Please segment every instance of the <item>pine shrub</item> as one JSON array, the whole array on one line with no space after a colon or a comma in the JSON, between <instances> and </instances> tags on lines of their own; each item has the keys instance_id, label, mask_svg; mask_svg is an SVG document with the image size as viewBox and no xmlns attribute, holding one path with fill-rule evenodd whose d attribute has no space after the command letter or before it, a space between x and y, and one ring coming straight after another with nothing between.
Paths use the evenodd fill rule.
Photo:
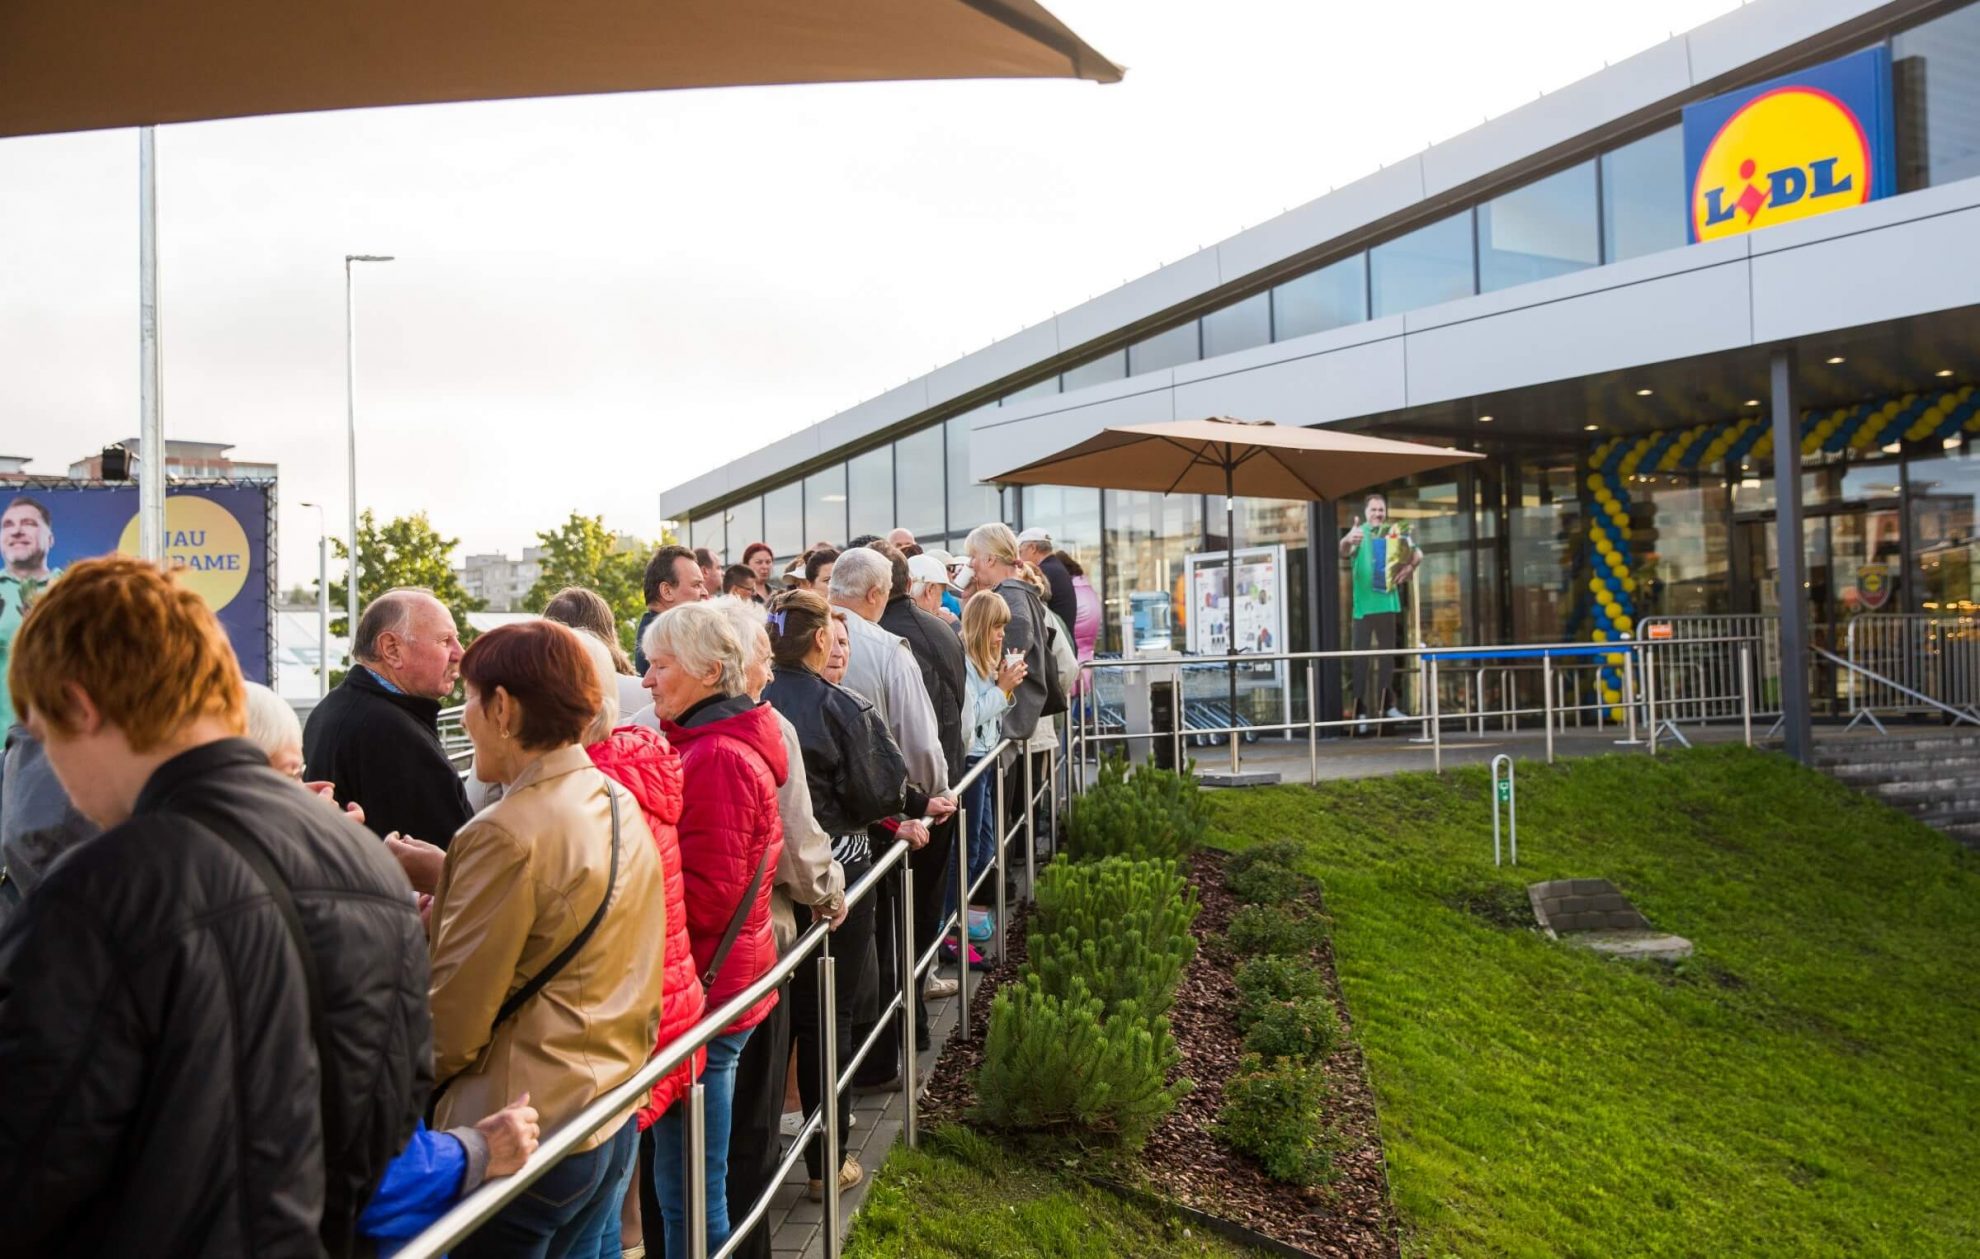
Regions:
<instances>
[{"instance_id":1,"label":"pine shrub","mask_svg":"<svg viewBox=\"0 0 1980 1259\"><path fill-rule=\"evenodd\" d=\"M1274 862L1260 861L1250 864L1235 874L1226 871L1225 888L1239 900L1248 904L1267 905L1280 905L1302 898L1316 885L1309 877Z\"/></svg>"},{"instance_id":2,"label":"pine shrub","mask_svg":"<svg viewBox=\"0 0 1980 1259\"><path fill-rule=\"evenodd\" d=\"M1293 839L1278 839L1230 854L1226 860L1224 869L1227 882L1232 876L1241 874L1256 863L1265 862L1289 868L1294 866L1304 853L1304 847Z\"/></svg>"},{"instance_id":3,"label":"pine shrub","mask_svg":"<svg viewBox=\"0 0 1980 1259\"><path fill-rule=\"evenodd\" d=\"M1168 1011L1182 973L1196 951L1190 928L1201 907L1196 894L1174 862L1109 858L1082 864L1055 860L1040 877L1037 914L1028 946L1031 968L1051 996L1067 996L1072 978L1082 979L1109 1018L1123 1002L1133 1001L1146 1017Z\"/></svg>"},{"instance_id":4,"label":"pine shrub","mask_svg":"<svg viewBox=\"0 0 1980 1259\"><path fill-rule=\"evenodd\" d=\"M1280 1058L1288 1058L1305 1065L1317 1065L1333 1052L1339 1040L1340 1028L1333 1004L1323 997L1310 997L1297 1000L1272 1003L1260 1008L1244 1039L1245 1050L1269 1061Z\"/></svg>"},{"instance_id":5,"label":"pine shrub","mask_svg":"<svg viewBox=\"0 0 1980 1259\"><path fill-rule=\"evenodd\" d=\"M1120 856L1080 864L1064 859L1053 860L1039 875L1034 930L1048 934L1074 928L1090 939L1137 915L1149 916L1155 929L1149 936L1151 946L1161 948L1169 934L1187 936L1200 907L1196 891L1173 860L1138 860Z\"/></svg>"},{"instance_id":6,"label":"pine shrub","mask_svg":"<svg viewBox=\"0 0 1980 1259\"><path fill-rule=\"evenodd\" d=\"M1104 760L1097 782L1072 803L1067 819L1067 854L1077 862L1119 855L1137 858L1178 859L1198 847L1208 828L1208 804L1192 775L1143 766L1130 773L1124 756Z\"/></svg>"},{"instance_id":7,"label":"pine shrub","mask_svg":"<svg viewBox=\"0 0 1980 1259\"><path fill-rule=\"evenodd\" d=\"M1304 957L1324 942L1327 932L1325 920L1317 915L1303 910L1254 905L1242 908L1233 916L1225 937L1233 950L1243 956L1275 955L1295 958Z\"/></svg>"},{"instance_id":8,"label":"pine shrub","mask_svg":"<svg viewBox=\"0 0 1980 1259\"><path fill-rule=\"evenodd\" d=\"M976 1088L976 1118L991 1126L1027 1130L1075 1130L1116 1139L1129 1149L1136 1148L1194 1085L1186 1078L1165 1082L1181 1059L1166 1018L1149 1019L1131 1002L1123 1003L1111 1018L1102 1018L1102 1005L1075 976L1063 998L1045 992L1037 975L1028 975L1022 984L1009 986L995 996Z\"/></svg>"},{"instance_id":9,"label":"pine shrub","mask_svg":"<svg viewBox=\"0 0 1980 1259\"><path fill-rule=\"evenodd\" d=\"M1283 1003L1325 998L1325 987L1322 975L1308 963L1291 958L1267 955L1247 960L1236 968L1234 980L1239 996L1237 1018L1240 1030L1248 1030L1266 1009Z\"/></svg>"},{"instance_id":10,"label":"pine shrub","mask_svg":"<svg viewBox=\"0 0 1980 1259\"><path fill-rule=\"evenodd\" d=\"M1087 937L1074 928L1029 940L1030 968L1048 994L1065 998L1078 983L1101 1001L1103 1017L1111 1018L1130 1003L1146 1016L1165 1014L1171 1007L1184 968L1194 954L1195 942L1187 933L1171 938L1160 951L1149 946L1142 926L1128 923L1097 938Z\"/></svg>"},{"instance_id":11,"label":"pine shrub","mask_svg":"<svg viewBox=\"0 0 1980 1259\"><path fill-rule=\"evenodd\" d=\"M1324 1181L1331 1171L1331 1153L1325 1142L1321 1118L1326 1086L1319 1070L1287 1058L1268 1063L1251 1055L1225 1087L1218 1123L1219 1132L1231 1146L1257 1159L1268 1176L1285 1183L1304 1186Z\"/></svg>"}]
</instances>

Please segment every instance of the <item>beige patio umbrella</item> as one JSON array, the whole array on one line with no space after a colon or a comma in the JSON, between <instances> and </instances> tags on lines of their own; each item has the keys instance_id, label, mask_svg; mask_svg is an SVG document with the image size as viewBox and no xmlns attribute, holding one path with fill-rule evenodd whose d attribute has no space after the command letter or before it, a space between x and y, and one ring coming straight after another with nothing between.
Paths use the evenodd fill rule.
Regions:
<instances>
[{"instance_id":1,"label":"beige patio umbrella","mask_svg":"<svg viewBox=\"0 0 1980 1259\"><path fill-rule=\"evenodd\" d=\"M1320 428L1282 426L1268 420L1213 418L1110 427L1060 452L989 478L1001 484L1078 486L1169 493L1222 493L1226 499L1227 597L1236 598L1234 497L1330 500L1423 471L1480 458L1482 454ZM1236 674L1234 661L1228 669L1232 725L1237 724Z\"/></svg>"},{"instance_id":2,"label":"beige patio umbrella","mask_svg":"<svg viewBox=\"0 0 1980 1259\"><path fill-rule=\"evenodd\" d=\"M1057 77L1116 82L1123 73L1033 0L319 0L313 3L230 0L9 0L0 6L0 137L357 107L717 86L953 78Z\"/></svg>"}]
</instances>

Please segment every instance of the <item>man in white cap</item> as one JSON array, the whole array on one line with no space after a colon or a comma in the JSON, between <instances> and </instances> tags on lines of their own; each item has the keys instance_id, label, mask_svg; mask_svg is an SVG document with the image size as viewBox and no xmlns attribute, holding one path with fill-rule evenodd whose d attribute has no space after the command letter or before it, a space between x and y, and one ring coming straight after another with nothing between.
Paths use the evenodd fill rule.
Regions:
<instances>
[{"instance_id":1,"label":"man in white cap","mask_svg":"<svg viewBox=\"0 0 1980 1259\"><path fill-rule=\"evenodd\" d=\"M948 590L949 574L946 566L932 554L924 553L909 558L907 562L910 581L908 594L911 601L922 610L941 618L953 627L960 627L959 617L947 608L945 596Z\"/></svg>"},{"instance_id":2,"label":"man in white cap","mask_svg":"<svg viewBox=\"0 0 1980 1259\"><path fill-rule=\"evenodd\" d=\"M1061 561L1055 557L1052 537L1046 529L1028 528L1018 535L1018 553L1020 559L1037 567L1047 580L1051 593L1045 604L1069 629L1077 619L1077 595L1069 572Z\"/></svg>"}]
</instances>

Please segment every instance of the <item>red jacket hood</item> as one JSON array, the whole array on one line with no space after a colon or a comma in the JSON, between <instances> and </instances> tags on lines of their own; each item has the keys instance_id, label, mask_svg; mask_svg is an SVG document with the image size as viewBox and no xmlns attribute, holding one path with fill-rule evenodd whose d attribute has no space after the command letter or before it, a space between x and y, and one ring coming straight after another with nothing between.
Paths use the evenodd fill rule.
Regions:
<instances>
[{"instance_id":1,"label":"red jacket hood","mask_svg":"<svg viewBox=\"0 0 1980 1259\"><path fill-rule=\"evenodd\" d=\"M761 757L778 785L782 786L789 778L789 769L781 727L774 709L766 703L757 703L749 709L699 725L684 727L670 721L663 723L666 736L682 750L699 739L724 736L743 742Z\"/></svg>"},{"instance_id":2,"label":"red jacket hood","mask_svg":"<svg viewBox=\"0 0 1980 1259\"><path fill-rule=\"evenodd\" d=\"M618 727L606 739L585 748L597 769L628 789L646 814L670 826L678 823L681 814L683 780L680 757L671 745L657 733L641 726Z\"/></svg>"}]
</instances>

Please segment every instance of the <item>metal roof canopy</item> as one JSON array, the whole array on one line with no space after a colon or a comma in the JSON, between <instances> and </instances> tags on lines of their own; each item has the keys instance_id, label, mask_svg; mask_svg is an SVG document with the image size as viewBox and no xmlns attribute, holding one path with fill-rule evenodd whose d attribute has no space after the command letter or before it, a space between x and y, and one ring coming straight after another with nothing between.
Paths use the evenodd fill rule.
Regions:
<instances>
[{"instance_id":1,"label":"metal roof canopy","mask_svg":"<svg viewBox=\"0 0 1980 1259\"><path fill-rule=\"evenodd\" d=\"M360 107L700 87L951 78L1067 77L1115 83L1123 73L1033 0L526 0L337 0L320 4L271 3L265 0L13 0L0 7L0 137Z\"/></svg>"}]
</instances>

